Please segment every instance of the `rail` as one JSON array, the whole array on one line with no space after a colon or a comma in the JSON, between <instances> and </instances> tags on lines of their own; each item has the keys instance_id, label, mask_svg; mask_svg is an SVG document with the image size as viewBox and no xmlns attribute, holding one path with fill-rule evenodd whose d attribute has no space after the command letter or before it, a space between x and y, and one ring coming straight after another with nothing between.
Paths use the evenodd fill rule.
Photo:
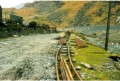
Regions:
<instances>
[{"instance_id":1,"label":"rail","mask_svg":"<svg viewBox=\"0 0 120 81\"><path fill-rule=\"evenodd\" d=\"M77 77L77 81L78 80L82 81L82 78L81 77L76 70L76 69L73 63L72 62L72 58L71 58L69 46L67 42L69 40L69 36L65 36L67 37L66 40L67 40L65 46L66 44L67 53L70 65L68 65L68 61L67 63L64 57L64 55L63 57L61 53L63 46L64 45L61 45L56 54L56 76L58 81L61 80L75 80ZM69 68L72 67L72 70Z\"/></svg>"}]
</instances>

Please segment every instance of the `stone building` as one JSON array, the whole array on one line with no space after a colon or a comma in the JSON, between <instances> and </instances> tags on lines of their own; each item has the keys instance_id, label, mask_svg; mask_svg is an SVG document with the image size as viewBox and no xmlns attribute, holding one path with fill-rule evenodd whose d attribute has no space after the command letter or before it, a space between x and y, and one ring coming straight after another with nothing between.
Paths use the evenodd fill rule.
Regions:
<instances>
[{"instance_id":1,"label":"stone building","mask_svg":"<svg viewBox=\"0 0 120 81\"><path fill-rule=\"evenodd\" d=\"M20 24L21 25L23 25L23 17L18 16L12 13L10 15L10 20L14 21Z\"/></svg>"},{"instance_id":2,"label":"stone building","mask_svg":"<svg viewBox=\"0 0 120 81\"><path fill-rule=\"evenodd\" d=\"M0 23L2 20L2 8L0 4Z\"/></svg>"}]
</instances>

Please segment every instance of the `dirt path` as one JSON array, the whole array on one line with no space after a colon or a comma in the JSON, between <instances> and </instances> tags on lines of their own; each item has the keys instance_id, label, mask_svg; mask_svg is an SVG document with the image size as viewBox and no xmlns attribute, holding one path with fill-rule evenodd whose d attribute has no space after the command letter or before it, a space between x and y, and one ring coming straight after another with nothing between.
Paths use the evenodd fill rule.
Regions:
<instances>
[{"instance_id":1,"label":"dirt path","mask_svg":"<svg viewBox=\"0 0 120 81\"><path fill-rule=\"evenodd\" d=\"M54 49L56 45L56 41L52 39L57 36L59 35L55 34L39 34L37 35L31 35L27 36L15 37L3 39L0 40L0 79L11 79L19 79L28 80L26 79L33 80L45 80L49 79L53 80L55 77L55 59L54 55L53 55L55 51Z\"/></svg>"}]
</instances>

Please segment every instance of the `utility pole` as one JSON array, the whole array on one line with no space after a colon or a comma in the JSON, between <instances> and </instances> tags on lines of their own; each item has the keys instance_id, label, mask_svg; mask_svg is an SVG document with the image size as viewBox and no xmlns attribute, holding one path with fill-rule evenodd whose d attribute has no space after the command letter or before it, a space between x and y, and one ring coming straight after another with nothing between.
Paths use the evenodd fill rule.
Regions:
<instances>
[{"instance_id":1,"label":"utility pole","mask_svg":"<svg viewBox=\"0 0 120 81\"><path fill-rule=\"evenodd\" d=\"M6 14L8 13L4 13L4 18L6 22Z\"/></svg>"},{"instance_id":2,"label":"utility pole","mask_svg":"<svg viewBox=\"0 0 120 81\"><path fill-rule=\"evenodd\" d=\"M74 25L74 34L76 31L76 27L77 25L75 21L73 27Z\"/></svg>"},{"instance_id":3,"label":"utility pole","mask_svg":"<svg viewBox=\"0 0 120 81\"><path fill-rule=\"evenodd\" d=\"M73 19L73 23L72 21L74 27L73 30L75 34L75 25L76 27L75 16Z\"/></svg>"},{"instance_id":4,"label":"utility pole","mask_svg":"<svg viewBox=\"0 0 120 81\"><path fill-rule=\"evenodd\" d=\"M108 10L108 17L107 24L106 35L105 46L105 50L108 50L108 45L109 35L110 23L111 11L111 1L109 1L108 5L109 3Z\"/></svg>"},{"instance_id":5,"label":"utility pole","mask_svg":"<svg viewBox=\"0 0 120 81\"><path fill-rule=\"evenodd\" d=\"M75 25L74 27L74 34L75 32Z\"/></svg>"}]
</instances>

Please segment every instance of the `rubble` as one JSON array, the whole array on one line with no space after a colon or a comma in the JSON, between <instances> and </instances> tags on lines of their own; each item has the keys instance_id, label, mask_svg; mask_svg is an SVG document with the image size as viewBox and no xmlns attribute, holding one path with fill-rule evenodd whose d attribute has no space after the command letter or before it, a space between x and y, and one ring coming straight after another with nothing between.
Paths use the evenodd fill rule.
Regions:
<instances>
[{"instance_id":1,"label":"rubble","mask_svg":"<svg viewBox=\"0 0 120 81\"><path fill-rule=\"evenodd\" d=\"M55 53L56 50L53 49L55 49L57 44L57 40L54 40L52 39L59 35L55 34L32 34L34 35L23 36L8 38L0 40L0 46L1 44L0 53L0 79L3 80L54 80L55 78L55 57L53 53ZM6 45L2 44L5 43Z\"/></svg>"}]
</instances>

